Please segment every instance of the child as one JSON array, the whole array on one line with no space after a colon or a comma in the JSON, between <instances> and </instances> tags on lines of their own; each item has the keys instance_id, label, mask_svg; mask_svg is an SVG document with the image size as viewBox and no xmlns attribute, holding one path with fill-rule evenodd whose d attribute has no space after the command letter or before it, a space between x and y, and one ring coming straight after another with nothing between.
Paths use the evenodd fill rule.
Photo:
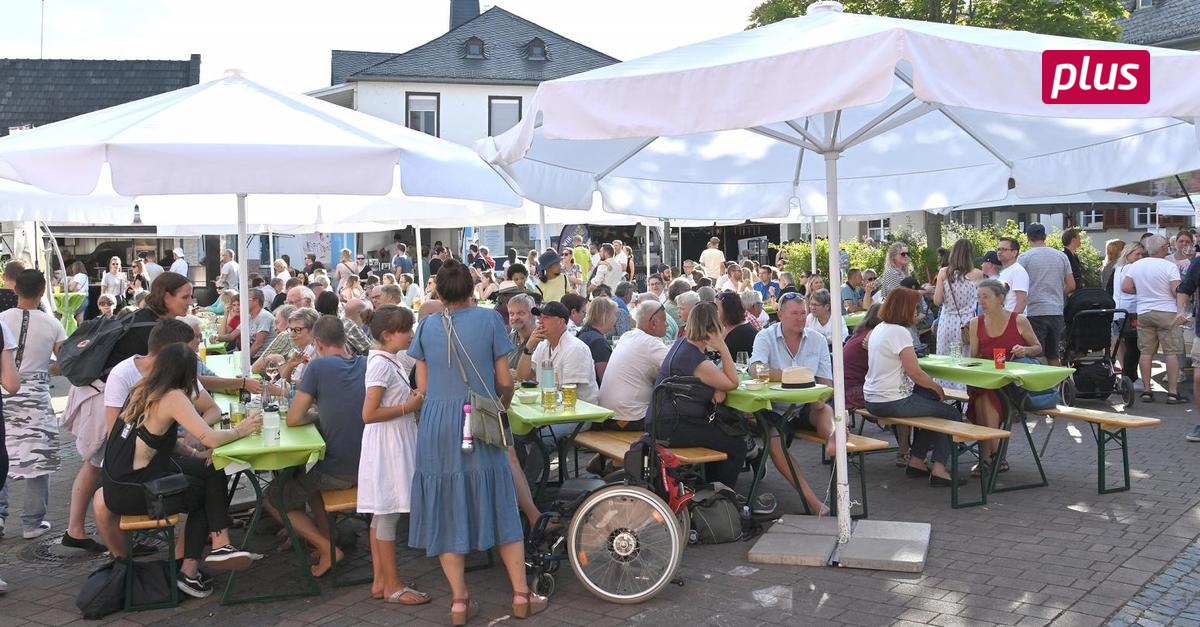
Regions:
<instances>
[{"instance_id":1,"label":"child","mask_svg":"<svg viewBox=\"0 0 1200 627\"><path fill-rule=\"evenodd\" d=\"M112 318L116 303L114 298L111 296L106 294L100 296L97 303L101 318Z\"/></svg>"},{"instance_id":2,"label":"child","mask_svg":"<svg viewBox=\"0 0 1200 627\"><path fill-rule=\"evenodd\" d=\"M409 374L415 363L405 352L414 337L414 315L409 309L386 304L375 313L370 324L371 333L380 349L370 351L365 379L366 391L362 413L366 425L363 433L358 482L358 512L373 514L370 537L374 576L371 595L392 604L417 605L428 603L430 596L406 585L398 576L395 558L395 533L400 514L409 512L417 434L416 417L424 397L410 386Z\"/></svg>"}]
</instances>

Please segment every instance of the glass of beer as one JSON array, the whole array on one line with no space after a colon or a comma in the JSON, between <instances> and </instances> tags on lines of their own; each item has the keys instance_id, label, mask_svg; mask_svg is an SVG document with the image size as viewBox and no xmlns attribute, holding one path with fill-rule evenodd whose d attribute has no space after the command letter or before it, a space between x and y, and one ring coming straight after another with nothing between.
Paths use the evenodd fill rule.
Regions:
<instances>
[{"instance_id":1,"label":"glass of beer","mask_svg":"<svg viewBox=\"0 0 1200 627\"><path fill-rule=\"evenodd\" d=\"M558 391L554 388L541 388L541 402L542 406L545 411L551 411L557 409L558 405Z\"/></svg>"},{"instance_id":2,"label":"glass of beer","mask_svg":"<svg viewBox=\"0 0 1200 627\"><path fill-rule=\"evenodd\" d=\"M246 410L245 405L238 400L230 402L230 421L233 427L237 427L244 419L246 415Z\"/></svg>"},{"instance_id":3,"label":"glass of beer","mask_svg":"<svg viewBox=\"0 0 1200 627\"><path fill-rule=\"evenodd\" d=\"M766 363L758 361L750 364L748 370L751 377L757 381L764 383L768 383L770 379L770 368Z\"/></svg>"},{"instance_id":4,"label":"glass of beer","mask_svg":"<svg viewBox=\"0 0 1200 627\"><path fill-rule=\"evenodd\" d=\"M562 401L565 408L572 411L575 408L577 399L577 385L572 383L562 384Z\"/></svg>"}]
</instances>

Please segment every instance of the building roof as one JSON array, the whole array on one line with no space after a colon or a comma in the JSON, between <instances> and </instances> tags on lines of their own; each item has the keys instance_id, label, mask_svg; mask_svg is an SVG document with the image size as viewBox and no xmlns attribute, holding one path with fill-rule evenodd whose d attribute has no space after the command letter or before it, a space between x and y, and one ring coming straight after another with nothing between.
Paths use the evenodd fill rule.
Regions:
<instances>
[{"instance_id":1,"label":"building roof","mask_svg":"<svg viewBox=\"0 0 1200 627\"><path fill-rule=\"evenodd\" d=\"M387 52L376 52L333 50L331 68L331 86L341 84L346 82L347 77L376 64L390 59L398 55L397 53Z\"/></svg>"},{"instance_id":2,"label":"building roof","mask_svg":"<svg viewBox=\"0 0 1200 627\"><path fill-rule=\"evenodd\" d=\"M497 84L534 84L614 64L619 60L566 38L497 6L435 39L404 53L393 55L343 76L346 81L368 80ZM369 59L365 56L379 53L345 53L333 51L333 78L336 85L340 70ZM545 42L547 61L526 60L526 47L535 37ZM465 59L465 42L473 36L484 41L484 59Z\"/></svg>"},{"instance_id":3,"label":"building roof","mask_svg":"<svg viewBox=\"0 0 1200 627\"><path fill-rule=\"evenodd\" d=\"M1120 41L1131 44L1160 46L1195 50L1200 48L1200 0L1154 0L1152 6L1137 9L1137 0L1126 0L1124 4L1129 13L1129 17L1121 22L1122 30Z\"/></svg>"},{"instance_id":4,"label":"building roof","mask_svg":"<svg viewBox=\"0 0 1200 627\"><path fill-rule=\"evenodd\" d=\"M189 60L92 60L0 59L0 136L8 135L8 128L29 125L38 126L192 85L199 83L200 54L192 54Z\"/></svg>"}]
</instances>

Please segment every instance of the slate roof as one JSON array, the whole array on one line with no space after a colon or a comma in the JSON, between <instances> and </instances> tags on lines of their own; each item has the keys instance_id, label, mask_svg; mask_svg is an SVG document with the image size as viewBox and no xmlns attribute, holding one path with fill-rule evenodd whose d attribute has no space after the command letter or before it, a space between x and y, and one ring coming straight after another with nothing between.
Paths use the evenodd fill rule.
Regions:
<instances>
[{"instance_id":1,"label":"slate roof","mask_svg":"<svg viewBox=\"0 0 1200 627\"><path fill-rule=\"evenodd\" d=\"M8 128L29 125L38 126L192 85L199 83L200 54L193 54L189 60L63 60L41 59L0 59L0 136L8 135Z\"/></svg>"},{"instance_id":2,"label":"slate roof","mask_svg":"<svg viewBox=\"0 0 1200 627\"><path fill-rule=\"evenodd\" d=\"M495 84L527 84L531 85L613 64L617 59L575 42L499 7L493 7L473 19L433 40L404 53L394 55L348 75L345 80L398 80L420 82L449 82ZM536 37L545 41L548 61L533 61L525 59L525 46ZM464 44L470 37L477 37L485 41L485 59L464 59ZM348 53L345 58L339 60L339 51L333 51L333 77L337 85L338 69L366 59L363 55L376 53Z\"/></svg>"},{"instance_id":3,"label":"slate roof","mask_svg":"<svg viewBox=\"0 0 1200 627\"><path fill-rule=\"evenodd\" d=\"M1153 6L1140 9L1136 8L1136 0L1125 0L1125 7L1129 12L1129 17L1121 22L1123 28L1120 41L1133 44L1173 47L1195 50L1200 48L1200 0L1154 0Z\"/></svg>"},{"instance_id":4,"label":"slate roof","mask_svg":"<svg viewBox=\"0 0 1200 627\"><path fill-rule=\"evenodd\" d=\"M374 52L333 50L331 68L331 86L339 85L346 82L347 77L378 63L388 60L396 56L396 53L388 52Z\"/></svg>"}]
</instances>

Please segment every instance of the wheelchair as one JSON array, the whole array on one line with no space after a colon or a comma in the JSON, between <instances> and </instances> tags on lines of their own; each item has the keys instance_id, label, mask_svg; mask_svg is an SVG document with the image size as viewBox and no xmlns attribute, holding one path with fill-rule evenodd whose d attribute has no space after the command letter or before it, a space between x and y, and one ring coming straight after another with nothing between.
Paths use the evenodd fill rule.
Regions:
<instances>
[{"instance_id":1,"label":"wheelchair","mask_svg":"<svg viewBox=\"0 0 1200 627\"><path fill-rule=\"evenodd\" d=\"M673 453L654 438L654 429L632 445L626 456L626 468L600 479L577 478L565 480L549 510L541 515L526 539L526 566L534 592L550 597L555 589L555 575L563 561L568 561L578 580L594 595L610 603L635 604L651 599L670 583L684 584L675 578L690 532L689 506L698 476L682 466ZM655 386L651 402L687 393L695 377L672 377Z\"/></svg>"}]
</instances>

